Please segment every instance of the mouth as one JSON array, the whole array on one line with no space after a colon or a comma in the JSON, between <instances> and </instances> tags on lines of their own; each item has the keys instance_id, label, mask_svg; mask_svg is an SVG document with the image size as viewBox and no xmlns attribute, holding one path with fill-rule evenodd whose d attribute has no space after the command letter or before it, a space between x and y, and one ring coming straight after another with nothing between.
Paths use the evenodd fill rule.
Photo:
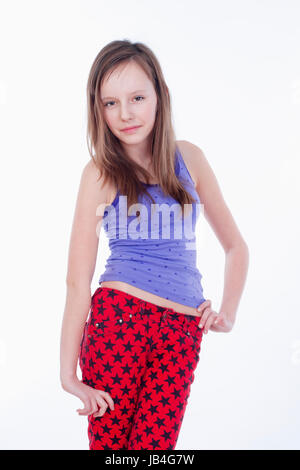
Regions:
<instances>
[{"instance_id":1,"label":"mouth","mask_svg":"<svg viewBox=\"0 0 300 470\"><path fill-rule=\"evenodd\" d=\"M135 127L130 127L122 129L120 130L123 132L129 132L134 131L141 127L142 126L133 126Z\"/></svg>"}]
</instances>

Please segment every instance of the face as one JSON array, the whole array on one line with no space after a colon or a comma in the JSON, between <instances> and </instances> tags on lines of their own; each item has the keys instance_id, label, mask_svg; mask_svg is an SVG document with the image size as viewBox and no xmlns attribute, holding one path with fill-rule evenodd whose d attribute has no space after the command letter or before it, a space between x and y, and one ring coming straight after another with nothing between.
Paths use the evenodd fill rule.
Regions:
<instances>
[{"instance_id":1,"label":"face","mask_svg":"<svg viewBox=\"0 0 300 470\"><path fill-rule=\"evenodd\" d=\"M151 81L141 67L134 62L130 62L117 68L103 83L101 89L101 101L104 118L111 131L122 143L125 147L145 143L153 128L156 116L157 98L155 90ZM127 132L122 129L138 126L136 129L127 131Z\"/></svg>"}]
</instances>

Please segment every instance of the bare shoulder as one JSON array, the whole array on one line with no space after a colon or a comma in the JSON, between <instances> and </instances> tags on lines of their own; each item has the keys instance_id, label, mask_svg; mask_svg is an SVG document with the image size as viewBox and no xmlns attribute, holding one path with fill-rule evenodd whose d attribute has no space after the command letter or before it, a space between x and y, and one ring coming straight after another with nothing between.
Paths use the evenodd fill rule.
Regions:
<instances>
[{"instance_id":1,"label":"bare shoulder","mask_svg":"<svg viewBox=\"0 0 300 470\"><path fill-rule=\"evenodd\" d=\"M215 174L202 149L198 146L188 141L177 141L177 144L182 155L195 182L196 188L202 202L208 202L208 198L216 196L220 199L222 196Z\"/></svg>"},{"instance_id":2,"label":"bare shoulder","mask_svg":"<svg viewBox=\"0 0 300 470\"><path fill-rule=\"evenodd\" d=\"M88 163L84 167L82 171L80 185L80 194L84 200L85 199L93 206L101 203L105 203L109 204L110 199L112 191L113 190L108 182L104 183L104 177L100 174L100 170L91 158Z\"/></svg>"},{"instance_id":3,"label":"bare shoulder","mask_svg":"<svg viewBox=\"0 0 300 470\"><path fill-rule=\"evenodd\" d=\"M202 171L200 175L199 167L200 165L204 166L206 162L208 165L208 163L204 154L202 150L196 145L188 141L184 140L177 140L176 143L187 167L194 182L196 187L198 188L200 183L199 178L203 173Z\"/></svg>"},{"instance_id":4,"label":"bare shoulder","mask_svg":"<svg viewBox=\"0 0 300 470\"><path fill-rule=\"evenodd\" d=\"M94 185L103 186L103 178L100 177L100 171L92 159L90 159L85 165L83 168L82 172L81 179L86 185L90 184Z\"/></svg>"}]
</instances>

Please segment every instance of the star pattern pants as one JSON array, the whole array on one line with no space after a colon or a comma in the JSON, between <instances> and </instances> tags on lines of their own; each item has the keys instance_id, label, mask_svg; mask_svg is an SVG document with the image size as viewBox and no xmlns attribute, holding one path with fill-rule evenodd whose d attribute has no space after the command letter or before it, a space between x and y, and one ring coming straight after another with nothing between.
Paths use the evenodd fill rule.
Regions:
<instances>
[{"instance_id":1,"label":"star pattern pants","mask_svg":"<svg viewBox=\"0 0 300 470\"><path fill-rule=\"evenodd\" d=\"M178 438L199 357L203 331L198 325L200 317L177 312L169 308L164 308L113 288L98 287L92 297L91 306L81 342L79 360L82 376L82 382L96 389L108 392L114 401L115 409L111 410L109 406L103 416L99 417L88 416L89 450L118 449L132 449L161 450L174 449Z\"/></svg>"}]
</instances>

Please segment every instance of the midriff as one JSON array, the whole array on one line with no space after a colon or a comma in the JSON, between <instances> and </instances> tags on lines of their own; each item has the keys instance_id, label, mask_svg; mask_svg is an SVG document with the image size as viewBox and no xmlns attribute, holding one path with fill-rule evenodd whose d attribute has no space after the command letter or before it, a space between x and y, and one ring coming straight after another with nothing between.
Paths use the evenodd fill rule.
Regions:
<instances>
[{"instance_id":1,"label":"midriff","mask_svg":"<svg viewBox=\"0 0 300 470\"><path fill-rule=\"evenodd\" d=\"M199 312L197 312L196 308L191 307L178 303L172 301L143 290L124 282L118 281L101 281L101 287L116 288L114 289L120 290L130 295L136 296L142 300L155 304L159 306L172 309L179 313L182 313L190 315L199 316Z\"/></svg>"}]
</instances>

